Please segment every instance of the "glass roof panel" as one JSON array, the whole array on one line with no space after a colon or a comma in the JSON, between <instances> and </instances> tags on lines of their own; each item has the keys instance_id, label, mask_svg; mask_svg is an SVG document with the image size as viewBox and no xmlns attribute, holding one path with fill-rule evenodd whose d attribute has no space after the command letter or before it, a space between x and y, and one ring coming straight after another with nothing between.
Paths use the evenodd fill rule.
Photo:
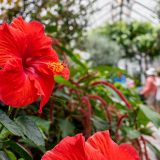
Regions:
<instances>
[{"instance_id":1,"label":"glass roof panel","mask_svg":"<svg viewBox=\"0 0 160 160\"><path fill-rule=\"evenodd\" d=\"M97 10L90 18L90 25L91 27L95 27L102 24L107 21L111 22L119 20L131 21L134 20L149 21L153 23L153 24L157 24L159 23L159 19L156 13L156 9L157 1L155 0L97 0L97 1L92 7Z\"/></svg>"}]
</instances>

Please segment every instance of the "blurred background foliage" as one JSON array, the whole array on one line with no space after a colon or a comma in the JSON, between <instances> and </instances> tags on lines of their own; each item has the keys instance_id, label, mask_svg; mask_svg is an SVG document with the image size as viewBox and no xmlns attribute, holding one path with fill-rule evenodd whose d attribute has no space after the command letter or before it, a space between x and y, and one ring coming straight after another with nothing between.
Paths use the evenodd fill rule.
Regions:
<instances>
[{"instance_id":1,"label":"blurred background foliage","mask_svg":"<svg viewBox=\"0 0 160 160\"><path fill-rule=\"evenodd\" d=\"M1 103L0 120L1 123L0 136L1 141L0 146L0 156L4 160L25 160L40 159L44 152L52 148L65 136L71 136L76 134L82 132L86 138L98 130L109 130L113 139L118 143L126 142L134 145L143 159L148 160L148 153L146 148L150 148L160 160L160 150L155 145L144 139L144 135L151 136L153 131L148 126L149 122L153 123L158 128L160 124L160 117L158 113L145 106L138 93L136 85L131 86L114 81L120 75L124 75L126 79L131 80L136 84L139 79L130 76L127 71L117 68L118 59L125 58L132 60L138 60L140 67L142 58L148 57L151 62L159 53L159 42L160 38L159 33L159 26L154 26L147 22L135 22L127 23L122 21L111 24L107 23L87 33L88 22L88 18L94 11L91 6L94 4L95 0L29 0L1 1L0 10L0 22L3 23L5 21L9 22L15 17L21 15L28 21L33 19L38 20L44 24L47 34L53 38L53 46L63 61L69 65L71 73L69 81L64 80L63 78L58 76L54 77L56 85L48 103L45 107L42 114L37 113L39 102L30 105L19 110L13 110L10 116L10 107L7 112L7 107ZM83 58L89 55L88 59ZM83 51L83 55L78 51Z\"/></svg>"},{"instance_id":2,"label":"blurred background foliage","mask_svg":"<svg viewBox=\"0 0 160 160\"><path fill-rule=\"evenodd\" d=\"M76 45L75 41L80 41L85 30L88 25L88 18L94 11L92 8L93 3L94 5L95 0L41 0L9 0L5 1L1 0L1 5L0 9L1 13L0 17L1 21L5 21L5 20L10 22L13 18L20 15L22 16L27 20L33 19L38 20L43 23L46 27L47 32L49 33L56 38L60 39L62 43L68 44L70 47Z\"/></svg>"},{"instance_id":3,"label":"blurred background foliage","mask_svg":"<svg viewBox=\"0 0 160 160\"><path fill-rule=\"evenodd\" d=\"M91 34L85 42L85 48L88 53L91 53L90 58L89 60L91 61L93 66L104 65L117 66L117 61L125 55L124 49L115 41L113 41L107 36L102 35L94 33L95 34Z\"/></svg>"},{"instance_id":4,"label":"blurred background foliage","mask_svg":"<svg viewBox=\"0 0 160 160\"><path fill-rule=\"evenodd\" d=\"M120 21L111 24L107 24L102 27L96 28L96 31L94 32L98 32L100 35L108 37L114 41L115 41L120 45L122 46L125 51L125 53L124 57L131 59L137 59L140 61L142 60L142 56L146 57L147 59L147 55L151 60L154 60L152 59L160 54L160 38L159 40L160 27L152 25L150 22L144 22L134 21L130 23L122 22L124 21Z\"/></svg>"}]
</instances>

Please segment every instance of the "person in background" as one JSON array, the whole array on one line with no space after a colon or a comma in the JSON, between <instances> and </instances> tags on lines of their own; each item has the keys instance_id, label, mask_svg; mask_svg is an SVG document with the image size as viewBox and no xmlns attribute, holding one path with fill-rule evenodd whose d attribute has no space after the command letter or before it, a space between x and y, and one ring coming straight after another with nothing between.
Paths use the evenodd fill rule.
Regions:
<instances>
[{"instance_id":1,"label":"person in background","mask_svg":"<svg viewBox=\"0 0 160 160\"><path fill-rule=\"evenodd\" d=\"M157 73L156 75L156 70L153 68L151 68L147 70L146 73L147 76L146 80L145 85L140 94L144 96L146 99L146 101L147 105L155 109L156 107L156 97L157 87L155 81L156 83Z\"/></svg>"},{"instance_id":2,"label":"person in background","mask_svg":"<svg viewBox=\"0 0 160 160\"><path fill-rule=\"evenodd\" d=\"M156 111L160 113L160 67L157 71L157 75L155 83L156 87L157 85L156 98Z\"/></svg>"}]
</instances>

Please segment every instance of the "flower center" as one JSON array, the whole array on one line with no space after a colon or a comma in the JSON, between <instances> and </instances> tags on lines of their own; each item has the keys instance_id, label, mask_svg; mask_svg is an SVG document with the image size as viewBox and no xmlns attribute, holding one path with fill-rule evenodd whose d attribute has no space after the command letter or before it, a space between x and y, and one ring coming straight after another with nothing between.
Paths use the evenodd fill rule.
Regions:
<instances>
[{"instance_id":1,"label":"flower center","mask_svg":"<svg viewBox=\"0 0 160 160\"><path fill-rule=\"evenodd\" d=\"M48 67L52 69L54 71L52 72L57 72L58 73L62 72L62 71L65 67L63 63L57 62L50 62L49 64L48 62Z\"/></svg>"}]
</instances>

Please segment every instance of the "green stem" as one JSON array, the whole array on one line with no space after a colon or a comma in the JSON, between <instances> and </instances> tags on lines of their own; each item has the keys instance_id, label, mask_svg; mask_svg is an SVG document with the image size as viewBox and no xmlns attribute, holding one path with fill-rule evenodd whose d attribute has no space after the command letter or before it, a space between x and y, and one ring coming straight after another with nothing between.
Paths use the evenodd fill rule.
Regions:
<instances>
[{"instance_id":1,"label":"green stem","mask_svg":"<svg viewBox=\"0 0 160 160\"><path fill-rule=\"evenodd\" d=\"M16 108L15 113L13 117L14 118L17 116L18 112L20 109L18 108Z\"/></svg>"},{"instance_id":2,"label":"green stem","mask_svg":"<svg viewBox=\"0 0 160 160\"><path fill-rule=\"evenodd\" d=\"M10 116L14 108L10 106L9 106L7 114L10 118Z\"/></svg>"}]
</instances>

